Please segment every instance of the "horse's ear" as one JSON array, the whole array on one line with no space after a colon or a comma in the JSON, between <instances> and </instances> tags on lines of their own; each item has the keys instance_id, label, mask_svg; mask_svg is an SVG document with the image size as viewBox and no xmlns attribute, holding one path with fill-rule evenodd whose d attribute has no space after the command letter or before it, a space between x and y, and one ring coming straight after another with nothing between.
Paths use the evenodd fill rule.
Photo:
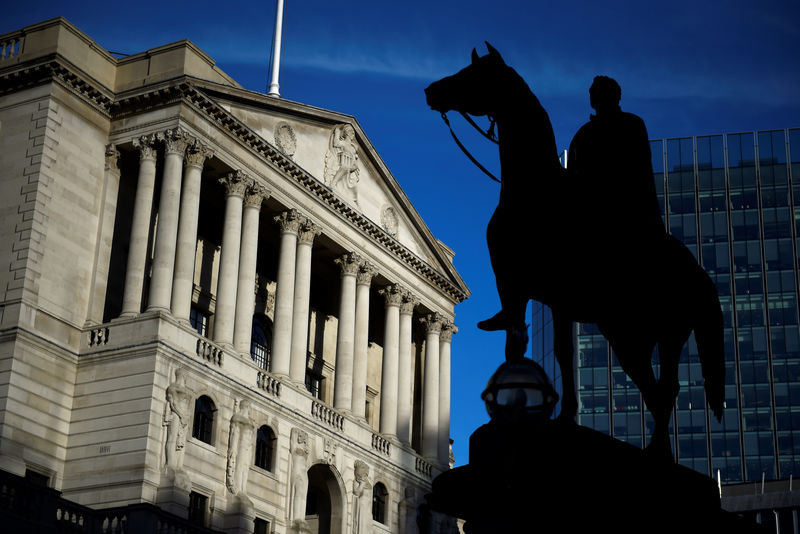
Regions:
<instances>
[{"instance_id":1,"label":"horse's ear","mask_svg":"<svg viewBox=\"0 0 800 534\"><path fill-rule=\"evenodd\" d=\"M504 63L504 62L500 54L491 44L486 41L485 42L485 43L489 52L489 55L494 57L497 59L502 63Z\"/></svg>"},{"instance_id":2,"label":"horse's ear","mask_svg":"<svg viewBox=\"0 0 800 534\"><path fill-rule=\"evenodd\" d=\"M476 63L479 58L478 54L475 48L473 48L471 56L472 63Z\"/></svg>"}]
</instances>

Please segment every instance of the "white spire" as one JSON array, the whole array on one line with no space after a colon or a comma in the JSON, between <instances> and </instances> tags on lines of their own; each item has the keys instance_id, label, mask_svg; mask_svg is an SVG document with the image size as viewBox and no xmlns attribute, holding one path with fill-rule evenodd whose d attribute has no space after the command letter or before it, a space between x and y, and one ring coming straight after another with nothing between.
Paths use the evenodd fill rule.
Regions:
<instances>
[{"instance_id":1,"label":"white spire","mask_svg":"<svg viewBox=\"0 0 800 534\"><path fill-rule=\"evenodd\" d=\"M271 72L271 79L268 92L268 96L280 97L278 80L279 76L281 48L283 11L283 0L277 0L275 25L273 47L273 56Z\"/></svg>"}]
</instances>

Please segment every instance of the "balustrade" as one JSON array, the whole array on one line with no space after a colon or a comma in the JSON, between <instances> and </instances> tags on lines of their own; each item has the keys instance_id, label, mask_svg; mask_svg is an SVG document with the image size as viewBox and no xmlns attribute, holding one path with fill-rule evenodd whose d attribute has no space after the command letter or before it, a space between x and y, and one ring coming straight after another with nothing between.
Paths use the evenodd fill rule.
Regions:
<instances>
[{"instance_id":1,"label":"balustrade","mask_svg":"<svg viewBox=\"0 0 800 534\"><path fill-rule=\"evenodd\" d=\"M24 38L22 35L17 35L0 42L0 61L19 56L23 52Z\"/></svg>"},{"instance_id":2,"label":"balustrade","mask_svg":"<svg viewBox=\"0 0 800 534\"><path fill-rule=\"evenodd\" d=\"M281 387L281 382L267 373L261 372L259 370L257 378L257 387L277 397L281 396L280 395Z\"/></svg>"},{"instance_id":3,"label":"balustrade","mask_svg":"<svg viewBox=\"0 0 800 534\"><path fill-rule=\"evenodd\" d=\"M99 327L91 330L89 338L89 347L93 347L105 345L109 342L109 335L110 331L108 327Z\"/></svg>"},{"instance_id":4,"label":"balustrade","mask_svg":"<svg viewBox=\"0 0 800 534\"><path fill-rule=\"evenodd\" d=\"M196 346L196 353L199 357L216 365L221 367L223 362L224 352L221 347L204 338L198 338Z\"/></svg>"},{"instance_id":5,"label":"balustrade","mask_svg":"<svg viewBox=\"0 0 800 534\"><path fill-rule=\"evenodd\" d=\"M417 472L422 474L428 477L432 476L433 469L432 465L420 457L416 457L415 467Z\"/></svg>"},{"instance_id":6,"label":"balustrade","mask_svg":"<svg viewBox=\"0 0 800 534\"><path fill-rule=\"evenodd\" d=\"M311 412L314 417L336 430L343 431L344 423L344 417L333 409L326 405L318 401L314 400L312 403Z\"/></svg>"},{"instance_id":7,"label":"balustrade","mask_svg":"<svg viewBox=\"0 0 800 534\"><path fill-rule=\"evenodd\" d=\"M378 434L373 433L372 440L372 448L388 456L390 455L390 442L382 436Z\"/></svg>"}]
</instances>

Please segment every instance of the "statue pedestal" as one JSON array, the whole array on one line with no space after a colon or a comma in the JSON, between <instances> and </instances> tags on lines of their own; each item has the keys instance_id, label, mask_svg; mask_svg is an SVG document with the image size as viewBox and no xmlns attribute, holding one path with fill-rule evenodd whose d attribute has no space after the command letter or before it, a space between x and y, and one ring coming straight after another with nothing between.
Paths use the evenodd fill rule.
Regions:
<instances>
[{"instance_id":1,"label":"statue pedestal","mask_svg":"<svg viewBox=\"0 0 800 534\"><path fill-rule=\"evenodd\" d=\"M186 473L181 470L176 471L171 468L168 468L162 475L160 487L158 489L156 499L156 504L166 511L179 517L186 518L188 514L189 501L189 497L192 487L191 482Z\"/></svg>"},{"instance_id":2,"label":"statue pedestal","mask_svg":"<svg viewBox=\"0 0 800 534\"><path fill-rule=\"evenodd\" d=\"M432 493L427 496L430 508L464 520L467 534L530 532L612 532L617 533L704 532L752 532L750 524L721 510L717 484L710 478L661 458L652 457L645 451L590 429L569 423L548 421L538 424L490 423L478 428L470 438L469 464L443 473L434 479Z\"/></svg>"}]
</instances>

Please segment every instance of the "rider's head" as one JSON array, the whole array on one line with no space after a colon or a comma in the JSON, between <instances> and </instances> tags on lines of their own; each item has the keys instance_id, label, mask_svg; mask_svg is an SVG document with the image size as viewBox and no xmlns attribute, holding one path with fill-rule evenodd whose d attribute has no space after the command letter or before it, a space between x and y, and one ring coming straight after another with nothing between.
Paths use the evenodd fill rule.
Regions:
<instances>
[{"instance_id":1,"label":"rider's head","mask_svg":"<svg viewBox=\"0 0 800 534\"><path fill-rule=\"evenodd\" d=\"M590 96L590 105L600 114L609 111L614 111L619 110L619 102L621 98L621 89L618 83L612 78L605 76L596 76L589 90Z\"/></svg>"}]
</instances>

